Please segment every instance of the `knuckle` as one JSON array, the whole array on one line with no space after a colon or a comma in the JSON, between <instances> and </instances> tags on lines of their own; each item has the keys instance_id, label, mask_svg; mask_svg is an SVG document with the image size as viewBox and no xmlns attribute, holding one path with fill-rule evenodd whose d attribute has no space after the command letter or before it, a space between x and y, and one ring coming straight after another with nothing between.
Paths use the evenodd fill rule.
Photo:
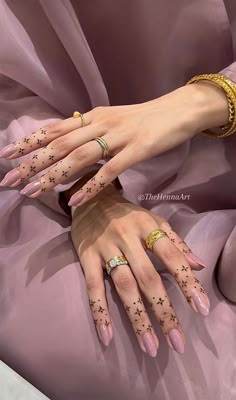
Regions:
<instances>
[{"instance_id":1,"label":"knuckle","mask_svg":"<svg viewBox=\"0 0 236 400\"><path fill-rule=\"evenodd\" d=\"M90 153L89 148L87 145L82 145L84 146L79 147L76 149L71 153L71 157L77 160L84 160L88 158L89 158Z\"/></svg>"},{"instance_id":2,"label":"knuckle","mask_svg":"<svg viewBox=\"0 0 236 400\"><path fill-rule=\"evenodd\" d=\"M87 290L88 292L92 292L92 291L100 289L101 285L100 285L96 276L90 276L86 278L86 284Z\"/></svg>"},{"instance_id":3,"label":"knuckle","mask_svg":"<svg viewBox=\"0 0 236 400\"><path fill-rule=\"evenodd\" d=\"M68 146L68 138L66 136L62 136L52 142L50 146L51 147L57 152L64 152L65 150Z\"/></svg>"},{"instance_id":4,"label":"knuckle","mask_svg":"<svg viewBox=\"0 0 236 400\"><path fill-rule=\"evenodd\" d=\"M46 131L50 134L54 134L56 135L62 133L62 126L61 121L57 121L57 122L50 123L45 127Z\"/></svg>"},{"instance_id":5,"label":"knuckle","mask_svg":"<svg viewBox=\"0 0 236 400\"><path fill-rule=\"evenodd\" d=\"M122 292L123 291L134 290L137 286L136 282L133 276L124 272L119 272L118 274L114 274L114 278L113 279L116 286L117 290Z\"/></svg>"},{"instance_id":6,"label":"knuckle","mask_svg":"<svg viewBox=\"0 0 236 400\"><path fill-rule=\"evenodd\" d=\"M152 286L158 286L160 283L161 279L159 275L154 268L146 267L146 269L143 265L143 270L138 277L138 281L141 288L144 288Z\"/></svg>"},{"instance_id":7,"label":"knuckle","mask_svg":"<svg viewBox=\"0 0 236 400\"><path fill-rule=\"evenodd\" d=\"M96 118L101 116L102 115L103 115L105 107L103 106L99 106L95 107L91 112L93 118L94 117Z\"/></svg>"},{"instance_id":8,"label":"knuckle","mask_svg":"<svg viewBox=\"0 0 236 400\"><path fill-rule=\"evenodd\" d=\"M104 170L104 174L108 176L113 176L117 174L118 167L117 163L113 161L109 161L103 168Z\"/></svg>"},{"instance_id":9,"label":"knuckle","mask_svg":"<svg viewBox=\"0 0 236 400\"><path fill-rule=\"evenodd\" d=\"M167 246L166 247L166 248L162 250L162 258L171 262L172 260L175 261L184 261L184 257L182 252L173 244L173 246L172 243Z\"/></svg>"}]
</instances>

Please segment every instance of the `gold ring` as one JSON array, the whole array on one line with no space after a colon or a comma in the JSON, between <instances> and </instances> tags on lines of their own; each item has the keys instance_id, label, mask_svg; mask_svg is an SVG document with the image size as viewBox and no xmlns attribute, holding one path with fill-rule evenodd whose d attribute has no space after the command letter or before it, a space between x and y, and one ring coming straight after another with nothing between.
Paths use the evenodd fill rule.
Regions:
<instances>
[{"instance_id":1,"label":"gold ring","mask_svg":"<svg viewBox=\"0 0 236 400\"><path fill-rule=\"evenodd\" d=\"M104 159L108 158L109 152L109 148L107 143L105 139L101 137L96 137L94 140L99 144L102 149L102 158Z\"/></svg>"},{"instance_id":2,"label":"gold ring","mask_svg":"<svg viewBox=\"0 0 236 400\"><path fill-rule=\"evenodd\" d=\"M73 117L76 118L81 118L82 127L86 126L85 125L84 118L83 114L77 111L76 111L73 113Z\"/></svg>"},{"instance_id":3,"label":"gold ring","mask_svg":"<svg viewBox=\"0 0 236 400\"><path fill-rule=\"evenodd\" d=\"M121 265L128 265L128 263L127 259L123 256L114 256L114 257L108 260L105 264L104 268L105 268L108 275L110 275L113 269Z\"/></svg>"},{"instance_id":4,"label":"gold ring","mask_svg":"<svg viewBox=\"0 0 236 400\"><path fill-rule=\"evenodd\" d=\"M158 240L163 237L167 236L168 237L167 233L160 229L156 229L158 230L155 230L150 233L145 241L146 245L149 250L153 251L153 247L157 240Z\"/></svg>"}]
</instances>

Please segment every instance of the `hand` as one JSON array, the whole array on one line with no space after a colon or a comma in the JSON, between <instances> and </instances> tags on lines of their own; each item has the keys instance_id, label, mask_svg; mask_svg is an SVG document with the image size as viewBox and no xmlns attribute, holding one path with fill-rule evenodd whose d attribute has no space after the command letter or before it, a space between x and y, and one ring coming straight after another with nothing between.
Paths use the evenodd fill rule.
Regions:
<instances>
[{"instance_id":1,"label":"hand","mask_svg":"<svg viewBox=\"0 0 236 400\"><path fill-rule=\"evenodd\" d=\"M181 88L155 100L136 105L109 107L99 107L83 115L86 127L81 128L81 118L69 118L63 121L52 124L6 147L0 152L0 156L9 159L16 158L28 154L44 146L40 151L29 158L16 168L8 173L1 182L2 186L16 186L46 168L51 167L42 177L26 186L21 193L33 198L61 183L84 168L97 162L102 156L101 146L94 139L99 136L104 138L108 144L111 158L89 182L77 193L71 198L71 205L81 205L94 196L111 182L122 172L131 166L143 160L148 159L173 148L190 138L198 132L210 126L222 125L227 118L227 101L223 93L213 85L198 83Z\"/></svg>"},{"instance_id":2,"label":"hand","mask_svg":"<svg viewBox=\"0 0 236 400\"><path fill-rule=\"evenodd\" d=\"M159 343L144 305L142 298L144 296L150 304L153 312L160 325L170 347L180 353L184 352L185 337L177 316L160 277L149 258L144 249L145 240L150 232L159 228L163 229L169 236L158 240L153 247L154 254L166 267L178 284L185 298L193 310L205 316L208 315L210 303L206 294L198 279L194 275L192 269L198 270L202 268L189 248L178 236L164 219L122 198L115 188L111 184L97 196L79 208L73 209L73 216L71 233L74 246L78 254L85 276L92 315L100 338L104 345L108 346L113 336L112 324L106 299L103 272L103 264L114 256L123 255L127 258L129 265L120 265L111 272L111 278L127 313L141 349L152 357L156 356Z\"/></svg>"}]
</instances>

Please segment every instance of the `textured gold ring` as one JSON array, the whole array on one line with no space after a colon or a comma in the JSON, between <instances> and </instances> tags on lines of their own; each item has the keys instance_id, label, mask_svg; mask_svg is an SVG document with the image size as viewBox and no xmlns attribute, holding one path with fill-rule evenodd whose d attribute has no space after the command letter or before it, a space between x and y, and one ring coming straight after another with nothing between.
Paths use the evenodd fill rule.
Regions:
<instances>
[{"instance_id":1,"label":"textured gold ring","mask_svg":"<svg viewBox=\"0 0 236 400\"><path fill-rule=\"evenodd\" d=\"M160 229L156 229L158 230L155 230L150 233L145 241L146 245L149 250L153 251L153 247L157 240L158 240L163 237L168 237L167 233Z\"/></svg>"},{"instance_id":2,"label":"textured gold ring","mask_svg":"<svg viewBox=\"0 0 236 400\"><path fill-rule=\"evenodd\" d=\"M82 127L86 126L85 125L84 118L83 114L77 111L76 111L73 113L73 117L76 118L81 118Z\"/></svg>"},{"instance_id":3,"label":"textured gold ring","mask_svg":"<svg viewBox=\"0 0 236 400\"><path fill-rule=\"evenodd\" d=\"M127 259L123 256L114 256L114 257L108 260L105 264L104 268L105 268L108 275L110 275L113 269L121 265L128 265L128 263Z\"/></svg>"},{"instance_id":4,"label":"textured gold ring","mask_svg":"<svg viewBox=\"0 0 236 400\"><path fill-rule=\"evenodd\" d=\"M108 158L109 152L109 147L105 139L101 137L96 137L94 140L99 144L102 149L102 158L104 159Z\"/></svg>"}]
</instances>

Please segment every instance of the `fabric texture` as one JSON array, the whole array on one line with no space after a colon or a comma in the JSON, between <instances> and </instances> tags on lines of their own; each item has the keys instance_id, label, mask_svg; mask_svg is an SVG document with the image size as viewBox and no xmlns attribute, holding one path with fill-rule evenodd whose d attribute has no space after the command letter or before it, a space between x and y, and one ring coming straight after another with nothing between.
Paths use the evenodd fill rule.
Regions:
<instances>
[{"instance_id":1,"label":"fabric texture","mask_svg":"<svg viewBox=\"0 0 236 400\"><path fill-rule=\"evenodd\" d=\"M56 204L58 188L36 200L25 198L15 189L0 189L0 354L3 361L53 400L100 400L105 399L188 400L236 400L236 348L235 343L236 307L225 300L217 288L215 277L215 269L222 251L221 272L225 269L235 278L236 195L235 184L236 160L235 156L236 136L217 141L199 134L192 140L169 152L139 164L120 175L125 197L164 216L195 253L201 257L209 267L197 274L208 293L211 303L211 315L205 319L191 311L171 278L157 261L153 260L162 277L186 333L186 353L181 357L169 349L157 324L153 322L161 341L157 359L151 359L140 351L126 315L110 281L106 281L107 296L115 334L112 344L105 350L98 340L90 314L84 278L70 239L70 220ZM28 1L0 0L0 148L47 124L70 116L75 109L85 112L98 105L133 104L153 99L184 85L187 80L197 74L222 72L236 82L236 11L235 0L160 0L100 0L98 5L88 0L36 0ZM140 200L139 195L144 193L190 195L189 200L165 201ZM0 159L0 178L20 162Z\"/></svg>"}]
</instances>

